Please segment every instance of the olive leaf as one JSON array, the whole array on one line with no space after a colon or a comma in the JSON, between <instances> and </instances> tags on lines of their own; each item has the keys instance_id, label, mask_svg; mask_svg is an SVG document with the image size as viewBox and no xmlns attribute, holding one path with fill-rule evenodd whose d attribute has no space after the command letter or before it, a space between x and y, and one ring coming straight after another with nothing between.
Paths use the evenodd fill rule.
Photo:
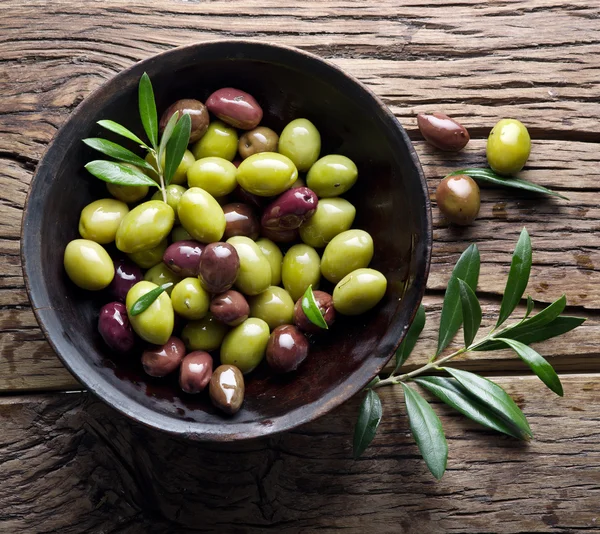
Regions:
<instances>
[{"instance_id":1,"label":"olive leaf","mask_svg":"<svg viewBox=\"0 0 600 534\"><path fill-rule=\"evenodd\" d=\"M111 141L101 138L88 138L82 140L85 144L98 151L115 159L141 167L150 170L154 170L148 162L129 150Z\"/></svg>"},{"instance_id":2,"label":"olive leaf","mask_svg":"<svg viewBox=\"0 0 600 534\"><path fill-rule=\"evenodd\" d=\"M559 396L563 396L563 388L559 378L551 364L533 349L524 344L512 339L502 338L497 338L497 340L503 342L515 352L532 370L546 386Z\"/></svg>"},{"instance_id":3,"label":"olive leaf","mask_svg":"<svg viewBox=\"0 0 600 534\"><path fill-rule=\"evenodd\" d=\"M159 186L156 182L140 171L115 162L104 160L95 160L86 164L85 167L92 175L106 182L114 184L129 186L145 185L154 186Z\"/></svg>"},{"instance_id":4,"label":"olive leaf","mask_svg":"<svg viewBox=\"0 0 600 534\"><path fill-rule=\"evenodd\" d=\"M529 317L532 312L534 308L534 302L531 296L529 295L527 295L527 305L526 312L524 317L525 319Z\"/></svg>"},{"instance_id":5,"label":"olive leaf","mask_svg":"<svg viewBox=\"0 0 600 534\"><path fill-rule=\"evenodd\" d=\"M369 389L376 385L377 383L381 381L382 380L378 377L380 376L376 376L365 386L364 390Z\"/></svg>"},{"instance_id":6,"label":"olive leaf","mask_svg":"<svg viewBox=\"0 0 600 534\"><path fill-rule=\"evenodd\" d=\"M175 111L168 121L162 134L159 146L158 153L158 162L162 162L163 157L166 146L170 138L177 123L179 115L179 111Z\"/></svg>"},{"instance_id":7,"label":"olive leaf","mask_svg":"<svg viewBox=\"0 0 600 534\"><path fill-rule=\"evenodd\" d=\"M466 174L478 182L485 182L504 187L525 190L531 192L544 194L557 197L566 200L570 199L561 194L544 187L525 180L511 177L503 177L488 168L468 168L452 172L447 176L462 175Z\"/></svg>"},{"instance_id":8,"label":"olive leaf","mask_svg":"<svg viewBox=\"0 0 600 534\"><path fill-rule=\"evenodd\" d=\"M169 282L151 290L140 297L133 305L129 311L130 316L136 316L140 314L150 307L155 300L167 289L173 285L173 283Z\"/></svg>"},{"instance_id":9,"label":"olive leaf","mask_svg":"<svg viewBox=\"0 0 600 534\"><path fill-rule=\"evenodd\" d=\"M164 175L166 185L169 185L174 174L180 164L189 143L191 128L191 118L189 114L185 113L177 122L167 143L166 148L166 157Z\"/></svg>"},{"instance_id":10,"label":"olive leaf","mask_svg":"<svg viewBox=\"0 0 600 534\"><path fill-rule=\"evenodd\" d=\"M498 385L487 379L478 375L462 370L447 367L443 369L453 376L469 393L477 398L493 410L500 416L504 418L516 426L525 436L532 437L532 433L528 423L523 413L508 394Z\"/></svg>"},{"instance_id":11,"label":"olive leaf","mask_svg":"<svg viewBox=\"0 0 600 534\"><path fill-rule=\"evenodd\" d=\"M302 309L309 321L319 327L324 329L328 329L328 326L318 305L313 294L312 285L309 285L304 294L301 303Z\"/></svg>"},{"instance_id":12,"label":"olive leaf","mask_svg":"<svg viewBox=\"0 0 600 534\"><path fill-rule=\"evenodd\" d=\"M504 323L512 313L519 302L528 284L532 262L532 251L530 238L527 230L523 228L513 254L508 277L501 304L498 320L495 327L497 327Z\"/></svg>"},{"instance_id":13,"label":"olive leaf","mask_svg":"<svg viewBox=\"0 0 600 534\"><path fill-rule=\"evenodd\" d=\"M442 401L467 417L480 424L486 427L519 439L526 439L528 436L523 434L518 427L514 426L508 421L499 416L491 409L475 397L471 397L468 390L453 378L433 376L417 377L414 380L418 385L428 390Z\"/></svg>"},{"instance_id":14,"label":"olive leaf","mask_svg":"<svg viewBox=\"0 0 600 534\"><path fill-rule=\"evenodd\" d=\"M460 291L457 279L462 279L474 292L478 282L480 267L480 258L479 251L476 245L472 244L461 255L454 268L446 290L442 307L436 356L440 354L447 346L454 337L462 324L462 308L460 298Z\"/></svg>"},{"instance_id":15,"label":"olive leaf","mask_svg":"<svg viewBox=\"0 0 600 534\"><path fill-rule=\"evenodd\" d=\"M111 120L101 120L96 123L106 129L112 132L122 136L131 140L145 148L149 149L149 147L137 136L129 130L123 126Z\"/></svg>"},{"instance_id":16,"label":"olive leaf","mask_svg":"<svg viewBox=\"0 0 600 534\"><path fill-rule=\"evenodd\" d=\"M375 435L382 416L382 409L381 402L377 393L373 390L369 388L360 406L358 418L354 431L353 448L353 453L354 459L358 459L371 442Z\"/></svg>"},{"instance_id":17,"label":"olive leaf","mask_svg":"<svg viewBox=\"0 0 600 534\"><path fill-rule=\"evenodd\" d=\"M482 314L481 307L477 298L474 292L469 285L461 279L458 279L459 287L459 291L462 308L464 338L465 346L469 347L472 343L478 331L481 324Z\"/></svg>"},{"instance_id":18,"label":"olive leaf","mask_svg":"<svg viewBox=\"0 0 600 534\"><path fill-rule=\"evenodd\" d=\"M527 318L521 323L518 326L522 328L530 328L542 326L555 320L564 310L566 306L566 296L563 295L534 316Z\"/></svg>"},{"instance_id":19,"label":"olive leaf","mask_svg":"<svg viewBox=\"0 0 600 534\"><path fill-rule=\"evenodd\" d=\"M424 327L426 319L425 309L423 305L421 304L418 309L414 319L405 336L395 353L395 362L396 364L393 373L396 373L406 361L410 355Z\"/></svg>"},{"instance_id":20,"label":"olive leaf","mask_svg":"<svg viewBox=\"0 0 600 534\"><path fill-rule=\"evenodd\" d=\"M138 90L138 98L139 112L142 123L147 136L152 146L157 150L158 125L157 110L151 80L145 71L140 80Z\"/></svg>"},{"instance_id":21,"label":"olive leaf","mask_svg":"<svg viewBox=\"0 0 600 534\"><path fill-rule=\"evenodd\" d=\"M404 392L406 408L411 431L417 445L431 473L439 480L443 475L446 468L448 453L448 449L447 442L442 427L441 422L431 407L423 397L404 383L401 383Z\"/></svg>"}]
</instances>

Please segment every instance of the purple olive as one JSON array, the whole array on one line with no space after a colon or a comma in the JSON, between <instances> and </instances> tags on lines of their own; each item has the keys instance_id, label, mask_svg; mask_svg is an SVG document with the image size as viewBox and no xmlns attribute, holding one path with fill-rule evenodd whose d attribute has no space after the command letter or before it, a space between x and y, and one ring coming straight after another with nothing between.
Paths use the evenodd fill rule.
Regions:
<instances>
[{"instance_id":1,"label":"purple olive","mask_svg":"<svg viewBox=\"0 0 600 534\"><path fill-rule=\"evenodd\" d=\"M316 210L318 202L317 196L313 191L306 187L292 188L281 195L265 209L261 221L262 227L274 230L289 230L299 228L301 224L313 216Z\"/></svg>"},{"instance_id":2,"label":"purple olive","mask_svg":"<svg viewBox=\"0 0 600 534\"><path fill-rule=\"evenodd\" d=\"M161 117L159 125L160 131L162 133L172 115L178 110L180 119L183 114L189 114L192 122L189 143L197 142L206 132L210 123L209 115L206 106L197 100L191 99L183 99L177 101L167 108Z\"/></svg>"},{"instance_id":3,"label":"purple olive","mask_svg":"<svg viewBox=\"0 0 600 534\"><path fill-rule=\"evenodd\" d=\"M457 152L466 146L470 139L467 129L460 124L455 120L442 113L435 113L431 114L417 114L417 121L419 129L424 138L432 145L444 151Z\"/></svg>"},{"instance_id":4,"label":"purple olive","mask_svg":"<svg viewBox=\"0 0 600 534\"><path fill-rule=\"evenodd\" d=\"M292 325L283 325L276 327L271 334L266 349L266 359L268 364L275 372L282 373L290 372L296 370L301 363L306 359L309 349L309 342L302 332L296 327Z\"/></svg>"},{"instance_id":5,"label":"purple olive","mask_svg":"<svg viewBox=\"0 0 600 534\"><path fill-rule=\"evenodd\" d=\"M213 298L210 304L210 311L215 319L230 326L236 326L240 324L249 317L250 310L249 305L244 295L234 290L229 290Z\"/></svg>"},{"instance_id":6,"label":"purple olive","mask_svg":"<svg viewBox=\"0 0 600 534\"><path fill-rule=\"evenodd\" d=\"M223 206L223 211L225 215L226 226L223 239L228 239L234 236L246 236L254 240L258 238L260 231L260 226L257 218L251 207L246 204L238 203L231 203Z\"/></svg>"},{"instance_id":7,"label":"purple olive","mask_svg":"<svg viewBox=\"0 0 600 534\"><path fill-rule=\"evenodd\" d=\"M204 288L211 293L221 293L231 288L237 277L240 265L239 257L235 248L230 244L223 242L216 242L207 245L202 254L199 267L199 278Z\"/></svg>"},{"instance_id":8,"label":"purple olive","mask_svg":"<svg viewBox=\"0 0 600 534\"><path fill-rule=\"evenodd\" d=\"M249 94L236 88L223 88L212 93L206 101L206 106L210 112L217 116L221 120L234 127L246 130L250 130L258 126L263 117L263 113L262 109L256 100Z\"/></svg>"},{"instance_id":9,"label":"purple olive","mask_svg":"<svg viewBox=\"0 0 600 534\"><path fill-rule=\"evenodd\" d=\"M335 317L335 310L333 304L333 300L331 295L323 291L315 290L313 293L318 307L323 315L325 321L329 327L334 323ZM302 297L296 303L294 309L294 324L301 330L308 333L322 333L326 331L310 321L302 309Z\"/></svg>"},{"instance_id":10,"label":"purple olive","mask_svg":"<svg viewBox=\"0 0 600 534\"><path fill-rule=\"evenodd\" d=\"M243 189L238 185L234 191L233 195L237 201L246 204L255 209L262 211L269 201L269 197L261 197L257 195L250 193Z\"/></svg>"},{"instance_id":11,"label":"purple olive","mask_svg":"<svg viewBox=\"0 0 600 534\"><path fill-rule=\"evenodd\" d=\"M184 392L193 394L203 391L209 383L213 372L213 360L209 353L204 351L195 351L186 355L181 362L179 382L181 388Z\"/></svg>"},{"instance_id":12,"label":"purple olive","mask_svg":"<svg viewBox=\"0 0 600 534\"><path fill-rule=\"evenodd\" d=\"M122 302L111 302L102 307L99 318L98 327L99 332L105 343L113 350L120 353L126 353L132 350L135 344L135 335L129 322L126 307Z\"/></svg>"},{"instance_id":13,"label":"purple olive","mask_svg":"<svg viewBox=\"0 0 600 534\"><path fill-rule=\"evenodd\" d=\"M163 256L163 261L170 270L182 277L193 277L198 276L200 260L205 245L199 242L191 240L179 241L174 243L167 248Z\"/></svg>"},{"instance_id":14,"label":"purple olive","mask_svg":"<svg viewBox=\"0 0 600 534\"><path fill-rule=\"evenodd\" d=\"M109 291L113 297L120 301L125 302L126 297L129 290L135 284L143 279L143 275L141 269L131 261L123 259L114 260L115 273L114 277L108 288Z\"/></svg>"},{"instance_id":15,"label":"purple olive","mask_svg":"<svg viewBox=\"0 0 600 534\"><path fill-rule=\"evenodd\" d=\"M290 243L299 240L299 233L298 229L291 229L283 230L273 229L261 227L261 236L262 236L276 243Z\"/></svg>"},{"instance_id":16,"label":"purple olive","mask_svg":"<svg viewBox=\"0 0 600 534\"><path fill-rule=\"evenodd\" d=\"M183 341L173 336L163 345L159 346L153 346L142 353L142 364L146 373L151 376L156 377L162 377L172 372L178 368L185 354L185 346Z\"/></svg>"},{"instance_id":17,"label":"purple olive","mask_svg":"<svg viewBox=\"0 0 600 534\"><path fill-rule=\"evenodd\" d=\"M240 370L236 367L232 365L222 365L215 369L211 378L209 386L209 390L210 398L214 406L231 415L239 411L244 399L245 389L244 378Z\"/></svg>"}]
</instances>

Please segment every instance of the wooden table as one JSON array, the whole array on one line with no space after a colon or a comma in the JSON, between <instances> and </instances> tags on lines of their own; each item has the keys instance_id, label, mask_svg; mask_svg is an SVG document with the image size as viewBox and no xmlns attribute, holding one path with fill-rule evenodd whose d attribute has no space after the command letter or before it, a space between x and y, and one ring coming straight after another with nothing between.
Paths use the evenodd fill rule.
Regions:
<instances>
[{"instance_id":1,"label":"wooden table","mask_svg":"<svg viewBox=\"0 0 600 534\"><path fill-rule=\"evenodd\" d=\"M176 1L134 2L3 1L0 12L0 281L0 532L258 532L268 528L279 533L343 529L353 532L600 532L600 281L597 268L600 264L600 9L595 1L554 0L430 2L423 0L369 2L336 0L286 2ZM570 313L589 317L581 328L537 347L561 373L566 396L557 399L508 351L465 357L460 367L494 376L514 397L530 420L536 440L527 445L483 430L437 403L451 447L447 473L440 483L429 475L409 434L399 391L383 388L384 418L377 437L360 461L352 461L350 441L359 402L356 398L326 417L291 432L236 446L188 444L136 426L86 393L60 363L43 338L28 303L18 257L22 205L35 167L55 132L84 97L123 68L173 46L226 37L243 37L295 45L329 59L366 83L385 101L413 138L433 193L440 178L453 168L485 165L485 138L500 117L517 117L530 128L534 149L522 177L565 193L571 202L526 196L510 190L484 189L478 222L462 231L445 227L434 207L434 251L427 298L428 326L410 366L422 364L433 349L444 287L457 256L471 241L479 245L483 260L479 291L484 297L484 327L496 316L512 249L522 226L528 227L534 245L534 266L528 291L541 304L567 293ZM473 138L463 153L446 157L420 140L415 118L420 111L445 111L468 127Z\"/></svg>"}]
</instances>

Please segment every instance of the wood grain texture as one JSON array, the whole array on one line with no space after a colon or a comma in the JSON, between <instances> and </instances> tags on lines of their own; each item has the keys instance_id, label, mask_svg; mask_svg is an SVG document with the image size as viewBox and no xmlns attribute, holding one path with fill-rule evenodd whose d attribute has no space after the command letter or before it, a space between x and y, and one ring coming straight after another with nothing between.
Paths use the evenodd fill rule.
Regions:
<instances>
[{"instance_id":1,"label":"wood grain texture","mask_svg":"<svg viewBox=\"0 0 600 534\"><path fill-rule=\"evenodd\" d=\"M411 438L399 389L381 389L385 417L372 446L358 462L351 460L350 440L359 399L355 399L324 418L291 432L234 446L190 444L135 426L96 399L79 393L26 397L4 397L0 402L2 423L0 476L6 489L0 495L0 530L6 532L80 533L261 532L268 528L288 533L345 530L350 532L461 533L572 532L598 532L600 491L600 397L595 376L572 376L564 378L566 398L558 399L535 379L497 379L515 398L529 418L535 438L529 445L488 432L436 402L432 403L442 419L449 441L449 469L441 482L435 482L426 469Z\"/></svg>"}]
</instances>

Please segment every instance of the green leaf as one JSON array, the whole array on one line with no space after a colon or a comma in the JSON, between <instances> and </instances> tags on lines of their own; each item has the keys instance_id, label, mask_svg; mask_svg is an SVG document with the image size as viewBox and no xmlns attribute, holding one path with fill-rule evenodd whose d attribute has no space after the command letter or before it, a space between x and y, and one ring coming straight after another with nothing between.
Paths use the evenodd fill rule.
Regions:
<instances>
[{"instance_id":1,"label":"green leaf","mask_svg":"<svg viewBox=\"0 0 600 534\"><path fill-rule=\"evenodd\" d=\"M517 354L532 370L546 386L559 396L563 396L563 390L562 385L558 376L549 362L533 349L524 344L514 340L505 338L498 338L498 341L501 341L514 350Z\"/></svg>"},{"instance_id":2,"label":"green leaf","mask_svg":"<svg viewBox=\"0 0 600 534\"><path fill-rule=\"evenodd\" d=\"M175 111L168 121L166 126L161 137L158 152L158 161L162 162L163 153L164 153L167 143L171 137L179 116L179 111Z\"/></svg>"},{"instance_id":3,"label":"green leaf","mask_svg":"<svg viewBox=\"0 0 600 534\"><path fill-rule=\"evenodd\" d=\"M140 171L115 162L104 160L93 160L84 166L94 176L106 182L128 186L144 185L155 186L159 186L156 182Z\"/></svg>"},{"instance_id":4,"label":"green leaf","mask_svg":"<svg viewBox=\"0 0 600 534\"><path fill-rule=\"evenodd\" d=\"M468 348L472 343L480 327L482 316L481 308L478 300L473 290L462 279L458 279L459 287L459 291L462 308L464 337L465 345Z\"/></svg>"},{"instance_id":5,"label":"green leaf","mask_svg":"<svg viewBox=\"0 0 600 534\"><path fill-rule=\"evenodd\" d=\"M459 285L456 279L461 279L465 281L474 292L478 281L480 266L480 257L478 249L476 245L472 243L463 253L456 264L454 268L447 287L442 308L440 321L437 352L436 356L440 354L448 345L454 337L462 324L462 309L459 292L460 292Z\"/></svg>"},{"instance_id":6,"label":"green leaf","mask_svg":"<svg viewBox=\"0 0 600 534\"><path fill-rule=\"evenodd\" d=\"M328 329L328 325L324 318L322 313L316 302L311 284L307 289L302 298L302 303L301 301L302 308L309 321L319 327L324 329Z\"/></svg>"},{"instance_id":7,"label":"green leaf","mask_svg":"<svg viewBox=\"0 0 600 534\"><path fill-rule=\"evenodd\" d=\"M358 459L371 442L375 435L382 416L382 409L381 402L376 392L369 388L360 406L358 418L354 433L353 444L353 455L354 459Z\"/></svg>"},{"instance_id":8,"label":"green leaf","mask_svg":"<svg viewBox=\"0 0 600 534\"><path fill-rule=\"evenodd\" d=\"M526 312L524 318L526 318L530 315L534 308L534 302L531 296L529 295L527 295L527 307Z\"/></svg>"},{"instance_id":9,"label":"green leaf","mask_svg":"<svg viewBox=\"0 0 600 534\"><path fill-rule=\"evenodd\" d=\"M508 394L498 385L487 379L478 375L462 370L451 368L443 368L451 375L473 396L474 396L493 410L499 415L513 424L526 436L532 437L532 433L528 423L523 413Z\"/></svg>"},{"instance_id":10,"label":"green leaf","mask_svg":"<svg viewBox=\"0 0 600 534\"><path fill-rule=\"evenodd\" d=\"M455 379L444 377L430 376L432 377L420 377L413 379L417 384L429 391L445 403L472 420L486 427L519 439L527 439L527 435L522 433L520 430L498 415L490 408L476 398L469 395L468 391L459 383Z\"/></svg>"},{"instance_id":11,"label":"green leaf","mask_svg":"<svg viewBox=\"0 0 600 534\"><path fill-rule=\"evenodd\" d=\"M155 300L167 289L173 285L173 283L169 282L151 290L143 295L134 303L129 312L131 316L136 316L140 314L150 307Z\"/></svg>"},{"instance_id":12,"label":"green leaf","mask_svg":"<svg viewBox=\"0 0 600 534\"><path fill-rule=\"evenodd\" d=\"M489 168L469 168L451 172L449 176L465 174L480 182L485 182L509 188L514 188L527 191L544 194L561 198L565 200L569 200L568 198L558 193L544 187L525 180L511 177L504 177L497 174Z\"/></svg>"},{"instance_id":13,"label":"green leaf","mask_svg":"<svg viewBox=\"0 0 600 534\"><path fill-rule=\"evenodd\" d=\"M365 387L364 389L369 389L371 388L379 382L382 380L378 377L380 376L375 376Z\"/></svg>"},{"instance_id":14,"label":"green leaf","mask_svg":"<svg viewBox=\"0 0 600 534\"><path fill-rule=\"evenodd\" d=\"M431 407L423 397L404 383L401 383L405 396L406 407L411 431L419 449L431 473L439 480L443 475L445 471L447 462L448 450L447 444L440 420Z\"/></svg>"},{"instance_id":15,"label":"green leaf","mask_svg":"<svg viewBox=\"0 0 600 534\"><path fill-rule=\"evenodd\" d=\"M167 144L166 149L166 159L164 172L165 184L169 184L183 157L189 143L191 128L191 117L186 112L177 123Z\"/></svg>"},{"instance_id":16,"label":"green leaf","mask_svg":"<svg viewBox=\"0 0 600 534\"><path fill-rule=\"evenodd\" d=\"M511 314L519 302L527 286L529 279L532 262L532 251L530 238L527 230L523 228L512 256L511 265L506 285L503 296L498 320L496 324L496 328L505 322Z\"/></svg>"},{"instance_id":17,"label":"green leaf","mask_svg":"<svg viewBox=\"0 0 600 534\"><path fill-rule=\"evenodd\" d=\"M129 150L111 141L100 138L90 138L82 140L84 143L94 149L118 160L151 170L153 169L148 162Z\"/></svg>"},{"instance_id":18,"label":"green leaf","mask_svg":"<svg viewBox=\"0 0 600 534\"><path fill-rule=\"evenodd\" d=\"M101 120L96 123L106 129L112 132L122 136L131 140L146 148L150 148L142 140L129 130L123 126L113 121L109 120Z\"/></svg>"},{"instance_id":19,"label":"green leaf","mask_svg":"<svg viewBox=\"0 0 600 534\"><path fill-rule=\"evenodd\" d=\"M559 336L572 330L581 325L586 320L585 318L566 316L559 316L551 322L541 326L533 327L523 327L522 324L509 329L502 332L502 337L516 340L526 345L539 342ZM490 340L473 349L475 351L491 351L505 349L506 347L504 343L494 340Z\"/></svg>"},{"instance_id":20,"label":"green leaf","mask_svg":"<svg viewBox=\"0 0 600 534\"><path fill-rule=\"evenodd\" d=\"M425 307L421 304L418 309L414 319L405 336L398 348L395 355L396 366L393 373L396 373L406 361L410 355L424 327L426 320Z\"/></svg>"},{"instance_id":21,"label":"green leaf","mask_svg":"<svg viewBox=\"0 0 600 534\"><path fill-rule=\"evenodd\" d=\"M518 325L521 327L530 328L543 326L555 320L564 310L566 306L566 296L564 295L559 298L534 316L528 318Z\"/></svg>"},{"instance_id":22,"label":"green leaf","mask_svg":"<svg viewBox=\"0 0 600 534\"><path fill-rule=\"evenodd\" d=\"M152 146L157 150L158 120L156 106L152 84L148 75L144 72L139 82L138 95L138 101L140 117L145 131Z\"/></svg>"}]
</instances>

